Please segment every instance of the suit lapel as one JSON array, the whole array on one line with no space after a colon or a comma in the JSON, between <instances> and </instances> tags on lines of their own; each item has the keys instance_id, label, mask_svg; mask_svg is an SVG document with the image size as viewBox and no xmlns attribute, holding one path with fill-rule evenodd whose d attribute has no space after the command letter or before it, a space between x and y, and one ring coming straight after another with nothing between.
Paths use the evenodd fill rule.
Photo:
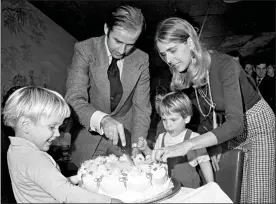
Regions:
<instances>
[{"instance_id":1,"label":"suit lapel","mask_svg":"<svg viewBox=\"0 0 276 204\"><path fill-rule=\"evenodd\" d=\"M105 46L104 36L102 36L94 42L94 46L92 55L93 59L90 65L90 70L92 73L92 75L98 89L102 94L106 100L102 101L110 111L110 84L108 79L107 72L109 64L107 53ZM113 114L117 112L123 105L133 90L135 86L140 75L139 64L131 55L124 58L123 66L123 70L121 78L121 82L123 87L123 94L121 99L118 105Z\"/></svg>"},{"instance_id":2,"label":"suit lapel","mask_svg":"<svg viewBox=\"0 0 276 204\"><path fill-rule=\"evenodd\" d=\"M94 46L92 55L93 55L94 60L90 64L90 69L99 91L101 92L105 99L105 100L101 102L110 110L110 86L107 74L108 66L109 66L109 62L106 49L105 48L105 36L102 36L98 38L100 39L96 39L93 46Z\"/></svg>"},{"instance_id":3,"label":"suit lapel","mask_svg":"<svg viewBox=\"0 0 276 204\"><path fill-rule=\"evenodd\" d=\"M139 67L137 62L134 61L130 55L124 59L123 70L121 78L121 82L123 87L123 94L121 99L115 111L121 107L125 102L133 90L135 86L140 75Z\"/></svg>"}]
</instances>

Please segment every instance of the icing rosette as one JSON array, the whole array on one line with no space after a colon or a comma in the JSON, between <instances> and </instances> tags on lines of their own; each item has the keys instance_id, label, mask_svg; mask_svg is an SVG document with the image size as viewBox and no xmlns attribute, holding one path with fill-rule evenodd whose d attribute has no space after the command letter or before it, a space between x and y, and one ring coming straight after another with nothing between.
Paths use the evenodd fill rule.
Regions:
<instances>
[{"instance_id":1,"label":"icing rosette","mask_svg":"<svg viewBox=\"0 0 276 204\"><path fill-rule=\"evenodd\" d=\"M168 178L167 172L165 167L159 166L159 169L158 167L154 167L151 169L152 177L152 184L155 185L161 185L165 183Z\"/></svg>"},{"instance_id":2,"label":"icing rosette","mask_svg":"<svg viewBox=\"0 0 276 204\"><path fill-rule=\"evenodd\" d=\"M97 158L93 160L95 164L99 164L97 165L101 164L104 164L106 161L107 160L106 157L100 156L97 157Z\"/></svg>"},{"instance_id":3,"label":"icing rosette","mask_svg":"<svg viewBox=\"0 0 276 204\"><path fill-rule=\"evenodd\" d=\"M143 192L148 188L152 185L151 184L150 178L147 177L145 172L137 170L136 170L128 173L128 176L127 189L134 192Z\"/></svg>"},{"instance_id":4,"label":"icing rosette","mask_svg":"<svg viewBox=\"0 0 276 204\"><path fill-rule=\"evenodd\" d=\"M106 158L106 162L114 163L118 161L119 159L116 155L112 154L107 157Z\"/></svg>"}]
</instances>

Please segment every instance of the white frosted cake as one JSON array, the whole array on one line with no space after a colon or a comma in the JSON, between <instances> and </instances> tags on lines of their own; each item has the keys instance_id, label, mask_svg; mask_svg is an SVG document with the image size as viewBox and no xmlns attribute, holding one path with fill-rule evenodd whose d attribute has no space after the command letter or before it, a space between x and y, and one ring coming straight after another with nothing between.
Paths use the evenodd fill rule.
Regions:
<instances>
[{"instance_id":1,"label":"white frosted cake","mask_svg":"<svg viewBox=\"0 0 276 204\"><path fill-rule=\"evenodd\" d=\"M135 166L132 165L124 155L119 158L114 155L104 156L100 156L93 160L88 160L82 163L78 171L78 175L81 177L82 181L81 187L91 191L96 192L120 199L125 202L141 202L153 199L159 195L167 192L174 186L167 174L167 165L154 163L149 159L145 160L144 156L141 154L133 159Z\"/></svg>"}]
</instances>

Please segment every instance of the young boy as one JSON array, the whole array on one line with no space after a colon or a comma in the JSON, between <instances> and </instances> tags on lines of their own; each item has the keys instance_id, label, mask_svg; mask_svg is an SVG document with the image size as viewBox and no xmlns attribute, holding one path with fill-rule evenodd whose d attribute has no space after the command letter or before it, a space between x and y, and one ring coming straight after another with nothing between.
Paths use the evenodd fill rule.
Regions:
<instances>
[{"instance_id":1,"label":"young boy","mask_svg":"<svg viewBox=\"0 0 276 204\"><path fill-rule=\"evenodd\" d=\"M161 101L159 107L159 112L161 116L163 123L166 132L159 135L156 142L154 149L170 146L180 143L190 138L198 136L199 134L191 131L185 127L190 121L192 114L192 107L191 102L187 96L183 93L179 92L172 92L165 95ZM190 151L187 155L168 159L169 174L179 180L183 186L192 188L196 188L200 186L200 179L195 167L199 164L205 178L206 182L214 181L213 173L208 154L205 148L200 150ZM138 149L142 151L146 155L151 155L152 151L147 145L146 141L141 137L138 142Z\"/></svg>"},{"instance_id":2,"label":"young boy","mask_svg":"<svg viewBox=\"0 0 276 204\"><path fill-rule=\"evenodd\" d=\"M44 88L28 86L18 89L9 97L3 111L5 124L13 128L15 132L15 137L9 137L11 143L8 150L7 157L10 176L12 181L12 185L15 198L18 203L66 203L71 202L76 203L82 202L97 203L122 202L118 200L107 196L91 192L76 186L80 179L76 176L68 178L64 177L61 173L59 167L52 157L47 153L53 141L60 136L58 128L70 114L70 110L67 104L59 93Z\"/></svg>"}]
</instances>

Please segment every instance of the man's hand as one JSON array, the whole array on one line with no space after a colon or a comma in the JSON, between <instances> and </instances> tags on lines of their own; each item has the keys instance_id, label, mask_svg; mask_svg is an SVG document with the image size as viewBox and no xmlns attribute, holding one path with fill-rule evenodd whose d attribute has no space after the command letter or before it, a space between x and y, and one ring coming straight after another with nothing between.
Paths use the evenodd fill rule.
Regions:
<instances>
[{"instance_id":1,"label":"man's hand","mask_svg":"<svg viewBox=\"0 0 276 204\"><path fill-rule=\"evenodd\" d=\"M120 138L123 147L124 146L126 145L126 141L125 136L123 124L121 123L109 116L105 116L101 121L101 127L102 127L106 137L113 141L113 145L117 145L119 138Z\"/></svg>"},{"instance_id":2,"label":"man's hand","mask_svg":"<svg viewBox=\"0 0 276 204\"><path fill-rule=\"evenodd\" d=\"M139 149L137 147L133 147L135 148L132 148L132 156L135 157L139 154L141 153Z\"/></svg>"}]
</instances>

